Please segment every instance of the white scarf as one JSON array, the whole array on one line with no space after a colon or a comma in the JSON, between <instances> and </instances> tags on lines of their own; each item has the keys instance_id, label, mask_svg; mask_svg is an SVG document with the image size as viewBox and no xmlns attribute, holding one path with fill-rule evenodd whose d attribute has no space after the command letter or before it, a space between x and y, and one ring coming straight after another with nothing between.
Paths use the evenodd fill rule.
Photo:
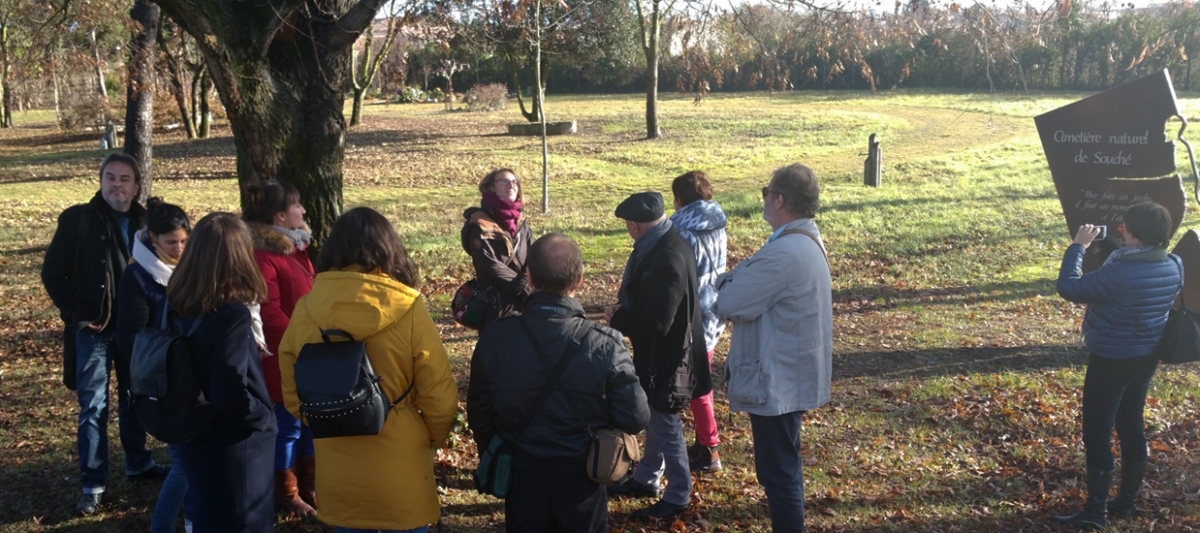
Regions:
<instances>
[{"instance_id":1,"label":"white scarf","mask_svg":"<svg viewBox=\"0 0 1200 533\"><path fill-rule=\"evenodd\" d=\"M312 238L310 233L306 230L302 228L294 229L283 228L283 227L273 225L271 228L283 234L292 240L297 249L301 251L305 250L311 243Z\"/></svg>"},{"instance_id":2,"label":"white scarf","mask_svg":"<svg viewBox=\"0 0 1200 533\"><path fill-rule=\"evenodd\" d=\"M134 238L133 255L134 260L146 270L154 279L159 284L166 287L175 267L174 265L169 265L160 260L158 256L154 250L146 245L143 240L146 236L147 229L143 229L138 231Z\"/></svg>"}]
</instances>

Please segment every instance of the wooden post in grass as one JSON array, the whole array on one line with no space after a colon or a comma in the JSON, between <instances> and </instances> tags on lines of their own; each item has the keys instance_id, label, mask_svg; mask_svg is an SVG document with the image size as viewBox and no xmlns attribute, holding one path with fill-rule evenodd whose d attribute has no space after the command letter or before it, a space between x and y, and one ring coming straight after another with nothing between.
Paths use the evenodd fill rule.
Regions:
<instances>
[{"instance_id":1,"label":"wooden post in grass","mask_svg":"<svg viewBox=\"0 0 1200 533\"><path fill-rule=\"evenodd\" d=\"M880 147L880 143L876 141L876 134L872 133L869 138L868 156L864 164L864 184L873 187L879 187L881 184L881 171L882 167L881 162L882 152Z\"/></svg>"}]
</instances>

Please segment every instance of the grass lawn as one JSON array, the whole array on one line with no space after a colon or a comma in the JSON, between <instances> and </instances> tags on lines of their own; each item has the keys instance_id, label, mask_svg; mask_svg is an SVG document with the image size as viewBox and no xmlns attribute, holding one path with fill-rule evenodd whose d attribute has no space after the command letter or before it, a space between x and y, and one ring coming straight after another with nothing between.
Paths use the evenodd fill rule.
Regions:
<instances>
[{"instance_id":1,"label":"grass lawn","mask_svg":"<svg viewBox=\"0 0 1200 533\"><path fill-rule=\"evenodd\" d=\"M1031 117L1086 95L1057 93L1025 96L903 91L874 94L847 92L712 94L697 107L688 96L665 95L660 107L665 140L644 141L643 100L637 95L550 97L549 120L578 120L579 134L550 140L550 211L541 213L539 140L504 136L505 124L520 120L516 109L486 115L445 111L441 105L367 105L363 123L346 136L345 206L371 205L392 219L417 263L465 398L468 361L476 336L448 319L448 296L469 274L469 261L458 244L462 210L478 201L477 182L490 169L510 165L522 177L534 234L557 230L574 236L584 249L587 273L580 299L595 317L614 298L631 242L612 208L629 193L649 189L667 191L674 175L701 168L714 178L715 197L730 216L729 245L731 264L751 255L771 231L761 217L760 191L773 168L798 161L813 167L821 181L822 205L817 219L830 252L835 306L833 401L806 416L802 435L810 532L1032 532L1064 530L1046 522L1081 502L1083 458L1079 412L1084 362L1075 350L1083 308L1060 300L1053 281L1069 238ZM72 515L79 488L75 442L75 396L60 385L59 320L39 281L39 268L59 211L90 198L97 187L98 135L61 134L41 115L16 116L16 128L0 132L0 392L0 533L147 531L157 486L125 482L113 410L110 431L112 474L102 513L83 519ZM1200 365L1159 369L1145 410L1152 446L1142 517L1110 529L1133 532L1200 532ZM731 414L722 390L715 397L724 471L696 477L692 509L674 522L629 522L627 514L647 502L611 501L613 531L769 531L765 497L754 475L748 416ZM234 150L228 127L218 124L211 139L188 141L178 133L155 134L154 192L198 217L212 210L235 210ZM503 531L503 504L470 489L476 451L467 434L460 432L438 457L444 515L441 532ZM884 152L883 188L860 185L869 134L877 133ZM285 520L278 531L328 531L319 524ZM1181 99L1190 119L1200 115L1200 98ZM721 375L727 338L718 347L714 370ZM1183 227L1200 227L1194 204ZM166 462L166 448L156 443L155 454ZM1179 148L1181 173L1188 162Z\"/></svg>"}]
</instances>

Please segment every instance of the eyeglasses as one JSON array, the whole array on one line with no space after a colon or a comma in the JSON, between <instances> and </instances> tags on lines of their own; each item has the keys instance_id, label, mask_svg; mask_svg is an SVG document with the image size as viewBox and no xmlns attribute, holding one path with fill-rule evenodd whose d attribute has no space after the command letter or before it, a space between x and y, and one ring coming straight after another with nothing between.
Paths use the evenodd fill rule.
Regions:
<instances>
[{"instance_id":1,"label":"eyeglasses","mask_svg":"<svg viewBox=\"0 0 1200 533\"><path fill-rule=\"evenodd\" d=\"M518 179L497 179L493 182L495 186L516 187L520 183Z\"/></svg>"},{"instance_id":2,"label":"eyeglasses","mask_svg":"<svg viewBox=\"0 0 1200 533\"><path fill-rule=\"evenodd\" d=\"M775 194L782 197L783 195L777 191L773 190L768 187L762 187L762 196L764 200L771 194Z\"/></svg>"}]
</instances>

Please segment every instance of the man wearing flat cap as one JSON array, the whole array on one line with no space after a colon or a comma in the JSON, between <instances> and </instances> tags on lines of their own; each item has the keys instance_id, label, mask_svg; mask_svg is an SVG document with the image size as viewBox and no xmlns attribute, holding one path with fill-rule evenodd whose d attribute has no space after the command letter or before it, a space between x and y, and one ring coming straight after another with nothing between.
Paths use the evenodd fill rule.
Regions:
<instances>
[{"instance_id":1,"label":"man wearing flat cap","mask_svg":"<svg viewBox=\"0 0 1200 533\"><path fill-rule=\"evenodd\" d=\"M608 490L610 494L649 497L657 496L664 473L668 484L659 502L631 513L634 518L664 518L686 511L690 502L691 478L685 440L679 413L693 399L708 393L712 388L699 300L696 261L691 246L664 216L664 200L659 192L643 192L632 195L617 206L615 214L624 221L635 246L627 262L619 292L619 303L605 309L605 317L611 327L628 337L632 343L635 369L651 407L643 457L630 479Z\"/></svg>"}]
</instances>

